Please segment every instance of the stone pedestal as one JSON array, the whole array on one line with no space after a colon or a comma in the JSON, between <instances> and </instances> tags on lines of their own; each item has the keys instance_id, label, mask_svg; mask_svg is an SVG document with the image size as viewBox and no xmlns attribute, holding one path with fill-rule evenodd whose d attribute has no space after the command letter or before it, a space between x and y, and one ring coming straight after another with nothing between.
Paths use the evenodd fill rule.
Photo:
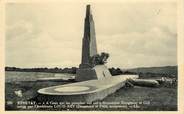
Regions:
<instances>
[{"instance_id":1,"label":"stone pedestal","mask_svg":"<svg viewBox=\"0 0 184 114\"><path fill-rule=\"evenodd\" d=\"M76 81L83 81L97 79L101 79L111 77L111 75L108 69L105 65L96 65L95 67L91 68L81 68L80 70L80 68L77 70Z\"/></svg>"}]
</instances>

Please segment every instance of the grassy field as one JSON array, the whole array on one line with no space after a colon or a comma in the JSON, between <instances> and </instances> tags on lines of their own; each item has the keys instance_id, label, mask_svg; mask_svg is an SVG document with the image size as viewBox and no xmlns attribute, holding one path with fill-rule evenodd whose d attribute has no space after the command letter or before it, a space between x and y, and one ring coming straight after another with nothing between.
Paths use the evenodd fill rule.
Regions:
<instances>
[{"instance_id":1,"label":"grassy field","mask_svg":"<svg viewBox=\"0 0 184 114\"><path fill-rule=\"evenodd\" d=\"M37 108L38 109L32 108L28 109L18 108L17 106L17 102L22 101L29 101L35 97L37 96L37 90L41 88L56 85L60 85L68 83L72 83L73 82L57 81L38 81L37 79L41 77L55 77L56 75L53 73L42 73L22 72L6 72L6 81L5 86L6 86L5 90L6 98L6 107L5 105L6 110L124 110L129 110L134 111L132 110L137 110L144 111L142 110L157 111L172 111L177 110L177 88L173 87L172 88L166 87L153 88L145 87L140 87L136 86L132 88L122 88L107 97L101 101L95 101L98 102L105 102L109 103L114 102L131 103L135 104L137 103L140 105L137 107L133 107L129 106L123 107L115 107L107 108L103 107L83 108L59 108L51 109L47 108L43 109ZM72 76L69 74L57 74L57 76L64 77L67 76ZM22 96L16 94L16 91L21 91L22 95ZM93 105L95 104L90 104Z\"/></svg>"}]
</instances>

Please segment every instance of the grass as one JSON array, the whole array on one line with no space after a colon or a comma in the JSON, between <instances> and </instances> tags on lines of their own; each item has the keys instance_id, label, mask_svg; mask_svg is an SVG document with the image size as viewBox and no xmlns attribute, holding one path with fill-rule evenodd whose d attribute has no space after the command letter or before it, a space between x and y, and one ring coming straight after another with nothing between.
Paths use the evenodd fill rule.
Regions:
<instances>
[{"instance_id":1,"label":"grass","mask_svg":"<svg viewBox=\"0 0 184 114\"><path fill-rule=\"evenodd\" d=\"M134 103L138 103L139 107L137 108L129 106L117 108L117 107L106 108L102 107L84 108L54 108L56 109L48 108L43 108L45 109L37 108L38 109L32 108L28 109L18 108L16 103L19 101L29 101L35 97L37 96L37 91L38 89L50 86L59 85L65 84L70 82L48 81L40 81L32 80L38 78L40 74L38 73L39 74L31 73L33 74L25 73L14 73L10 72L12 73L6 73L5 93L6 97L5 99L6 101L6 107L5 105L6 110L104 110L108 110L112 111L113 110L117 111L119 110L124 111L126 110L131 111L135 110L144 111L173 111L177 110L177 88L162 87L156 88L140 87L136 86L132 88L122 88L107 97L101 101L96 101L97 102L108 102L106 103L115 102ZM18 97L15 93L14 91L16 91L21 89L23 97ZM47 77L53 76L53 74L46 74ZM27 77L25 78L17 78L21 76L19 75ZM13 102L13 104L8 104L9 101Z\"/></svg>"}]
</instances>

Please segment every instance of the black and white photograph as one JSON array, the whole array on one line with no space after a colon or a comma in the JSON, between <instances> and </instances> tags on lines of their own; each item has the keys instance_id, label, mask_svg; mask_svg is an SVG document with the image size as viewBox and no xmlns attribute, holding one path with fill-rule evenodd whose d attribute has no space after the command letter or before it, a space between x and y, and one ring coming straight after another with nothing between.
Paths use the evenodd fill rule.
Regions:
<instances>
[{"instance_id":1,"label":"black and white photograph","mask_svg":"<svg viewBox=\"0 0 184 114\"><path fill-rule=\"evenodd\" d=\"M165 112L169 111L178 112L180 102L179 80L181 75L179 75L180 62L178 55L179 40L178 29L178 4L177 0L159 1L144 1L130 2L126 1L96 2L91 1L87 2L65 1L56 2L8 2L4 4L4 26L4 111L51 111L98 111L96 112L105 111L161 111Z\"/></svg>"}]
</instances>

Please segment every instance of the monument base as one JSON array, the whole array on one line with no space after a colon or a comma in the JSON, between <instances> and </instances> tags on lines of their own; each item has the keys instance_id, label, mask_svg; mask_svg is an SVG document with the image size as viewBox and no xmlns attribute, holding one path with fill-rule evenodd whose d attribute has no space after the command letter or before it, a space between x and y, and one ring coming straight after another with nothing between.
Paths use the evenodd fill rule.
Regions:
<instances>
[{"instance_id":1,"label":"monument base","mask_svg":"<svg viewBox=\"0 0 184 114\"><path fill-rule=\"evenodd\" d=\"M49 87L38 90L39 95L38 96L36 99L39 101L53 101L70 102L83 102L90 103L97 100L101 100L105 98L108 95L113 93L117 90L124 86L127 79L134 79L138 78L138 75L118 75L120 76L115 76L106 78L99 80L92 80L80 82L69 84L62 85Z\"/></svg>"},{"instance_id":2,"label":"monument base","mask_svg":"<svg viewBox=\"0 0 184 114\"><path fill-rule=\"evenodd\" d=\"M76 79L74 80L79 81L83 81L97 79L101 79L111 77L111 75L108 69L105 65L96 65L95 67L91 68L83 68L79 69L81 68L78 69L76 75L77 73Z\"/></svg>"}]
</instances>

